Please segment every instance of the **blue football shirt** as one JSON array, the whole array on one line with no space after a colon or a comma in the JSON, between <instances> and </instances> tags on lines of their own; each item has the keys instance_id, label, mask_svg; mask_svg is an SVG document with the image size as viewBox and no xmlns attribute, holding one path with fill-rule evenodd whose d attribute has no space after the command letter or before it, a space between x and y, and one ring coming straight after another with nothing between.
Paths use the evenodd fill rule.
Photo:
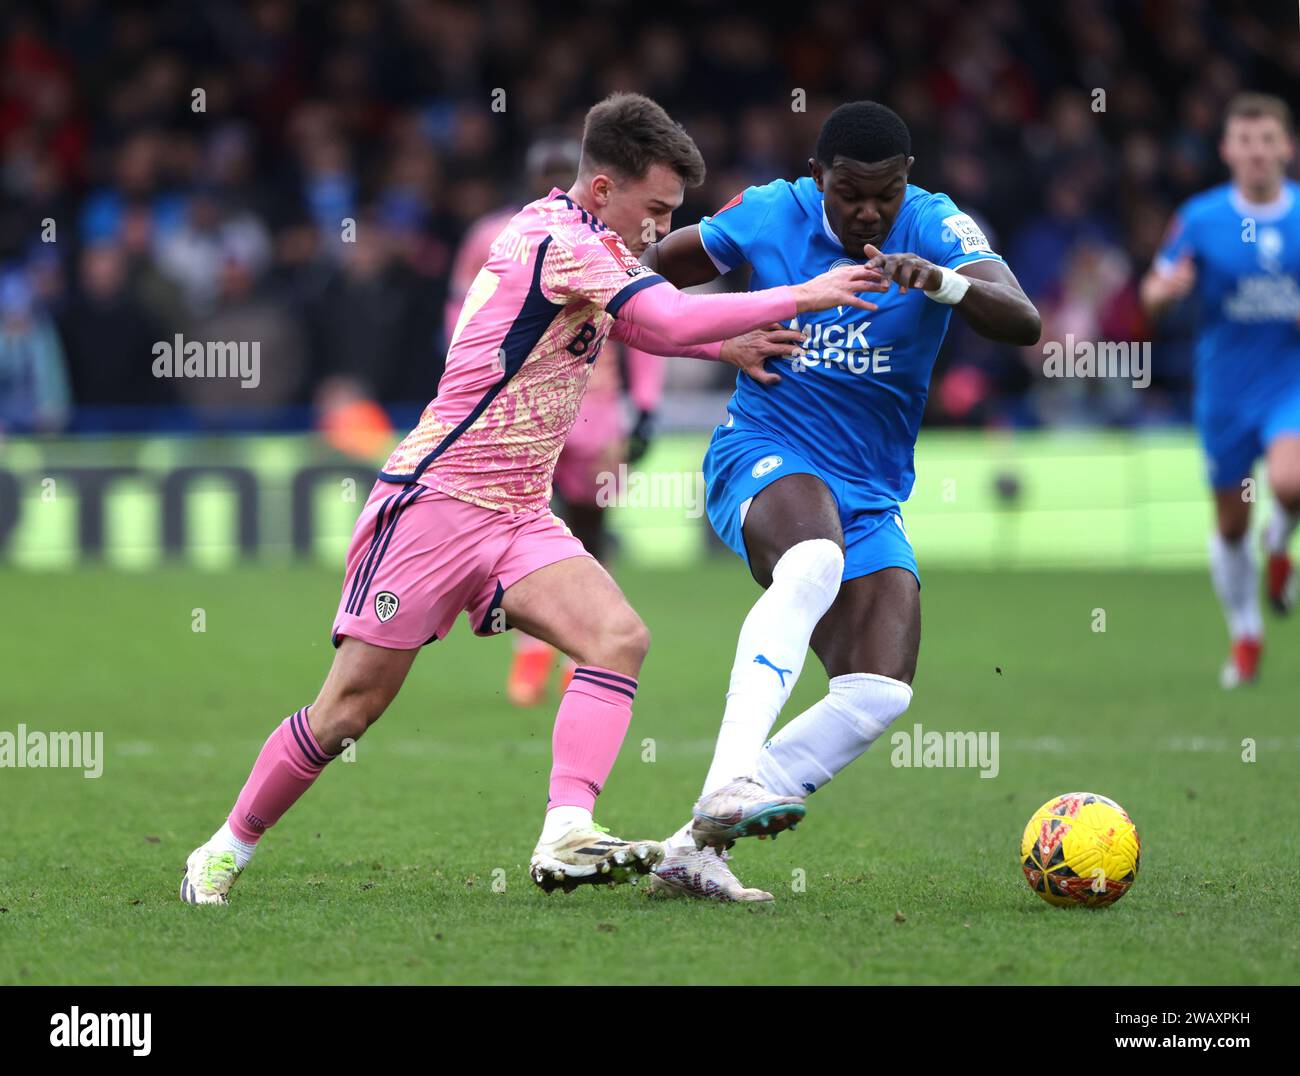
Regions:
<instances>
[{"instance_id":1,"label":"blue football shirt","mask_svg":"<svg viewBox=\"0 0 1300 1076\"><path fill-rule=\"evenodd\" d=\"M1195 407L1199 424L1236 424L1266 415L1277 399L1294 394L1300 383L1300 184L1287 180L1275 204L1264 206L1247 203L1231 184L1224 184L1190 198L1176 213L1155 264L1167 268L1184 256L1191 256L1198 270L1194 294L1199 308L1196 354Z\"/></svg>"},{"instance_id":2,"label":"blue football shirt","mask_svg":"<svg viewBox=\"0 0 1300 1076\"><path fill-rule=\"evenodd\" d=\"M931 372L953 309L912 290L903 295L893 286L888 293L865 295L880 306L875 312L848 308L799 315L787 325L810 334L804 357L772 359L769 365L783 376L779 384L764 387L740 372L728 408L728 425L766 432L852 484L861 494L860 507L891 508L909 497L914 481L913 452L927 398ZM751 289L802 283L837 265L865 262L865 257L850 259L825 217L822 194L810 176L794 182L783 180L749 188L700 225L700 236L707 252L722 272L747 262L752 268ZM913 252L935 264L954 269L978 260L1002 260L990 247L978 225L946 196L909 185L892 229L880 248L883 253Z\"/></svg>"}]
</instances>

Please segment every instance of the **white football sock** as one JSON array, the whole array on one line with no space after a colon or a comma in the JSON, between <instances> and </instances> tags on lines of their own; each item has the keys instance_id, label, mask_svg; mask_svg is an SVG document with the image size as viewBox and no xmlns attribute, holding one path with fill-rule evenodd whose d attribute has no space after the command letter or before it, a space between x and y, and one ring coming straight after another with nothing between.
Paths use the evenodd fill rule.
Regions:
<instances>
[{"instance_id":1,"label":"white football sock","mask_svg":"<svg viewBox=\"0 0 1300 1076\"><path fill-rule=\"evenodd\" d=\"M580 806L564 805L547 810L540 841L546 843L556 841L576 825L585 825L590 828L593 820L591 812Z\"/></svg>"},{"instance_id":2,"label":"white football sock","mask_svg":"<svg viewBox=\"0 0 1300 1076\"><path fill-rule=\"evenodd\" d=\"M1234 543L1227 543L1219 533L1215 532L1211 535L1209 546L1211 575L1214 587L1224 610L1231 638L1235 640L1245 637L1262 638L1262 620L1259 601L1256 564L1253 547L1247 536Z\"/></svg>"},{"instance_id":3,"label":"white football sock","mask_svg":"<svg viewBox=\"0 0 1300 1076\"><path fill-rule=\"evenodd\" d=\"M1265 544L1267 551L1271 554L1286 553L1288 548L1291 536L1300 522L1300 511L1288 513L1281 504L1275 501L1273 511L1266 527Z\"/></svg>"},{"instance_id":4,"label":"white football sock","mask_svg":"<svg viewBox=\"0 0 1300 1076\"><path fill-rule=\"evenodd\" d=\"M784 726L761 750L756 778L764 787L780 795L805 796L822 787L862 753L909 707L913 691L908 684L878 674L848 674L830 679L828 695Z\"/></svg>"},{"instance_id":5,"label":"white football sock","mask_svg":"<svg viewBox=\"0 0 1300 1076\"><path fill-rule=\"evenodd\" d=\"M666 848L672 851L686 851L695 849L693 838L689 835L693 823L693 819L686 822L682 827L663 842Z\"/></svg>"},{"instance_id":6,"label":"white football sock","mask_svg":"<svg viewBox=\"0 0 1300 1076\"><path fill-rule=\"evenodd\" d=\"M234 853L237 867L242 871L247 865L257 848L257 844L251 844L243 841L234 834L227 821L206 843L206 847L217 852L230 851Z\"/></svg>"},{"instance_id":7,"label":"white football sock","mask_svg":"<svg viewBox=\"0 0 1300 1076\"><path fill-rule=\"evenodd\" d=\"M843 573L843 554L837 543L828 539L812 539L795 544L783 554L774 567L772 583L752 607L741 628L725 708L713 761L703 787L704 795L739 777L751 775L760 749L802 670L812 632L836 597Z\"/></svg>"}]
</instances>

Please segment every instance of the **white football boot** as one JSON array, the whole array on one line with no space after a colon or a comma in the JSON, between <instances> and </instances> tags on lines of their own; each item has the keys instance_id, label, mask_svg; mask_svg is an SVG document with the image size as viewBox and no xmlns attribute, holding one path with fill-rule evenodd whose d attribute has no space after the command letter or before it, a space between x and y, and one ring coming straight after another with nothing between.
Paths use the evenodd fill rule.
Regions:
<instances>
[{"instance_id":1,"label":"white football boot","mask_svg":"<svg viewBox=\"0 0 1300 1076\"><path fill-rule=\"evenodd\" d=\"M702 797L694 806L691 834L697 848L705 847L728 848L739 838L750 836L768 837L787 829L793 830L806 814L803 797L776 795L750 777L740 777Z\"/></svg>"},{"instance_id":2,"label":"white football boot","mask_svg":"<svg viewBox=\"0 0 1300 1076\"><path fill-rule=\"evenodd\" d=\"M724 902L765 902L774 900L773 895L760 889L745 887L728 865L729 853L711 847L679 849L669 847L661 863L653 869L649 890L653 895L667 897L687 896Z\"/></svg>"},{"instance_id":3,"label":"white football boot","mask_svg":"<svg viewBox=\"0 0 1300 1076\"><path fill-rule=\"evenodd\" d=\"M180 888L180 896L183 901L194 904L227 904L229 890L242 872L237 866L234 851L213 851L202 845L189 855Z\"/></svg>"},{"instance_id":4,"label":"white football boot","mask_svg":"<svg viewBox=\"0 0 1300 1076\"><path fill-rule=\"evenodd\" d=\"M611 836L605 827L592 823L573 827L556 840L550 843L538 842L530 863L530 876L546 893L562 888L566 893L583 884L616 884L635 880L635 876L649 873L664 857L664 848L660 843L652 841L629 842Z\"/></svg>"}]
</instances>

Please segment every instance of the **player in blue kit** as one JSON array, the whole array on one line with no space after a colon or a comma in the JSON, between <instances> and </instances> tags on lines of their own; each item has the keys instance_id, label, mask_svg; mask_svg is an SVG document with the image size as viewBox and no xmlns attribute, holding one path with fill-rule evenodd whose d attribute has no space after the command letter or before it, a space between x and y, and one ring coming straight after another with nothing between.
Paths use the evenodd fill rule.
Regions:
<instances>
[{"instance_id":1,"label":"player in blue kit","mask_svg":"<svg viewBox=\"0 0 1300 1076\"><path fill-rule=\"evenodd\" d=\"M835 309L794 319L785 327L806 333L802 354L738 376L725 423L716 429L704 462L709 522L765 589L741 627L717 749L693 818L667 841L667 854L652 883L657 890L725 900L771 900L771 894L743 887L726 862L725 850L738 837L777 833L804 817L804 799L865 751L910 704L920 636L919 576L899 507L913 489L913 453L934 362L954 308L976 331L990 339L1031 346L1041 334L1038 313L976 223L947 197L909 184L910 134L902 119L880 103L858 101L835 109L820 132L810 177L748 188L699 225L672 233L648 251L645 260L678 287L702 283L745 263L753 290L803 280L840 263L875 267L889 286L874 311ZM810 643L829 676L828 695L767 739L798 678Z\"/></svg>"},{"instance_id":2,"label":"player in blue kit","mask_svg":"<svg viewBox=\"0 0 1300 1076\"><path fill-rule=\"evenodd\" d=\"M1255 679L1263 645L1254 551L1247 537L1254 491L1252 471L1261 454L1267 458L1267 481L1276 503L1263 535L1268 561L1268 592L1273 609L1285 614L1294 602L1295 580L1287 546L1300 518L1300 184L1285 178L1294 150L1290 111L1280 98L1244 93L1229 104L1220 150L1232 181L1194 196L1177 212L1162 249L1142 285L1142 302L1153 319L1189 294L1195 294L1199 312L1194 399L1195 420L1204 448L1218 524L1210 542L1211 576L1228 621L1231 649L1220 682L1230 688Z\"/></svg>"}]
</instances>

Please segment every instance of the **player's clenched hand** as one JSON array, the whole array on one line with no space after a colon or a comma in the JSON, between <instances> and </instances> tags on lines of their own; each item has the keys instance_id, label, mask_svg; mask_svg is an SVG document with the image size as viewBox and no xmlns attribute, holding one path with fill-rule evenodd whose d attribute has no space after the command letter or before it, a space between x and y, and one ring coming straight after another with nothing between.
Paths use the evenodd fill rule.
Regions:
<instances>
[{"instance_id":1,"label":"player's clenched hand","mask_svg":"<svg viewBox=\"0 0 1300 1076\"><path fill-rule=\"evenodd\" d=\"M942 282L942 273L939 267L914 253L884 254L871 244L866 244L863 249L868 259L867 266L878 271L886 282L892 281L898 285L901 294L912 288L931 290L939 287Z\"/></svg>"},{"instance_id":2,"label":"player's clenched hand","mask_svg":"<svg viewBox=\"0 0 1300 1076\"><path fill-rule=\"evenodd\" d=\"M818 311L838 307L852 307L873 311L877 309L876 304L860 298L859 293L888 291L888 285L877 270L861 265L849 265L834 268L806 282L794 286L798 312Z\"/></svg>"},{"instance_id":3,"label":"player's clenched hand","mask_svg":"<svg viewBox=\"0 0 1300 1076\"><path fill-rule=\"evenodd\" d=\"M758 329L723 342L720 356L722 360L736 366L760 384L772 384L781 380L780 375L765 369L764 364L769 357L794 357L801 354L807 338L803 332L783 328L775 323L765 329Z\"/></svg>"}]
</instances>

